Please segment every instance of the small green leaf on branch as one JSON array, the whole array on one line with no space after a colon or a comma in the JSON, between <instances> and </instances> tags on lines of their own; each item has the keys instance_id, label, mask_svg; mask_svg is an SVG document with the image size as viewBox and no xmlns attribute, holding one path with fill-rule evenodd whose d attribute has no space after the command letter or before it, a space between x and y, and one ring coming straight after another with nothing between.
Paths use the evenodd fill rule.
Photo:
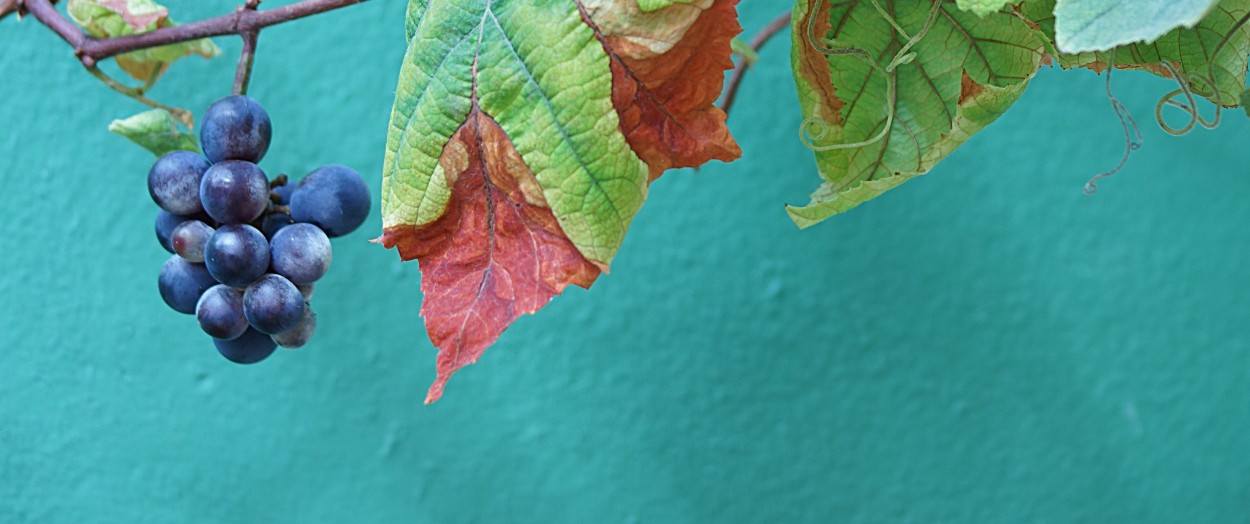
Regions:
<instances>
[{"instance_id":1,"label":"small green leaf on branch","mask_svg":"<svg viewBox=\"0 0 1250 524\"><path fill-rule=\"evenodd\" d=\"M172 151L183 150L200 152L197 141L193 134L184 131L170 112L163 109L154 109L123 119L114 120L109 126L109 131L128 139L159 157Z\"/></svg>"},{"instance_id":2,"label":"small green leaf on branch","mask_svg":"<svg viewBox=\"0 0 1250 524\"><path fill-rule=\"evenodd\" d=\"M93 37L102 38L114 37L145 33L158 29L178 25L168 18L168 10L152 0L69 0L68 14ZM208 39L200 39L130 52L116 56L117 63L128 75L150 86L166 71L171 63L179 59L193 54L208 58L216 57L221 53L220 49Z\"/></svg>"}]
</instances>

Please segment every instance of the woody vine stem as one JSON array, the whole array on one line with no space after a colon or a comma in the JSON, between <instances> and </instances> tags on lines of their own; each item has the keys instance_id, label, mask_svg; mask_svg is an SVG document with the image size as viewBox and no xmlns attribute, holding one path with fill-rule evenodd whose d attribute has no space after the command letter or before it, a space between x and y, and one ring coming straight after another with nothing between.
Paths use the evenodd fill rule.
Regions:
<instances>
[{"instance_id":1,"label":"woody vine stem","mask_svg":"<svg viewBox=\"0 0 1250 524\"><path fill-rule=\"evenodd\" d=\"M59 12L54 5L58 0L0 0L0 19L14 13L21 15L28 14L53 31L72 47L75 55L89 72L111 88L147 105L168 110L190 127L191 117L190 112L161 104L144 96L145 87L131 87L113 79L96 66L99 61L128 52L204 38L234 34L242 37L243 45L237 68L233 91L237 94L245 94L249 82L259 32L266 27L361 3L368 0L306 0L268 10L258 10L261 0L249 0L231 13L187 24L163 28L140 34L108 38L93 38Z\"/></svg>"},{"instance_id":2,"label":"woody vine stem","mask_svg":"<svg viewBox=\"0 0 1250 524\"><path fill-rule=\"evenodd\" d=\"M109 38L93 38L58 12L55 5L59 0L0 0L0 21L12 14L31 15L67 42L88 72L112 89L151 107L165 109L189 127L194 123L190 112L163 104L144 96L147 86L131 87L113 78L96 66L99 61L128 52L215 36L238 35L243 42L233 87L233 94L246 94L249 83L260 31L266 27L361 3L368 0L306 0L265 11L257 9L262 0L248 0L231 13L187 24L164 28L141 34ZM757 52L770 39L790 24L790 14L785 12L753 36L748 45ZM751 63L742 59L731 75L720 106L727 114L732 106L739 85Z\"/></svg>"}]
</instances>

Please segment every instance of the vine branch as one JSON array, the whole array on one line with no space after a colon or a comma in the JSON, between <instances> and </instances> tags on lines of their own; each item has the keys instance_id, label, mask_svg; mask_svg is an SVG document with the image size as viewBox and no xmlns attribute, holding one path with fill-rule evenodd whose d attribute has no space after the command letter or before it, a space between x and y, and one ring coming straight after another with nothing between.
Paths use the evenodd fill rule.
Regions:
<instances>
[{"instance_id":1,"label":"vine branch","mask_svg":"<svg viewBox=\"0 0 1250 524\"><path fill-rule=\"evenodd\" d=\"M228 14L187 24L163 28L139 34L107 38L94 38L89 36L57 11L52 0L15 0L17 9L28 12L73 47L76 55L89 68L99 61L122 53L210 37L234 34L242 36L257 32L266 27L361 3L368 0L306 0L264 11L243 6ZM252 6L260 2L248 2Z\"/></svg>"},{"instance_id":2,"label":"vine branch","mask_svg":"<svg viewBox=\"0 0 1250 524\"><path fill-rule=\"evenodd\" d=\"M774 36L790 25L792 14L787 11L772 21L753 36L748 45L757 52ZM736 65L727 84L727 89L719 107L724 113L729 113L734 103L738 89L746 72L752 65L750 61L743 59Z\"/></svg>"},{"instance_id":3,"label":"vine branch","mask_svg":"<svg viewBox=\"0 0 1250 524\"><path fill-rule=\"evenodd\" d=\"M238 62L233 90L234 95L245 95L249 84L259 34L258 30L241 33L242 43L242 49ZM242 9L255 11L258 7L262 0L248 0Z\"/></svg>"}]
</instances>

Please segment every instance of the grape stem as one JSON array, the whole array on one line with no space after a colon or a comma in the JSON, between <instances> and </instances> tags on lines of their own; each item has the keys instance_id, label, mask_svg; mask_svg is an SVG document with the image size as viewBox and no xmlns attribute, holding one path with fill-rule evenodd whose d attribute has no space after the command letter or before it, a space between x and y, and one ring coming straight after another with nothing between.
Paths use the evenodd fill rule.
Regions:
<instances>
[{"instance_id":1,"label":"grape stem","mask_svg":"<svg viewBox=\"0 0 1250 524\"><path fill-rule=\"evenodd\" d=\"M773 20L753 36L748 44L756 53L774 36L790 25L792 14L788 11ZM734 103L738 89L745 74L752 64L749 60L742 59L736 65L727 84L726 91L718 107L728 114Z\"/></svg>"},{"instance_id":2,"label":"grape stem","mask_svg":"<svg viewBox=\"0 0 1250 524\"><path fill-rule=\"evenodd\" d=\"M246 95L250 80L259 33L259 30L241 32L242 48L237 66L233 94L238 95ZM247 0L242 9L255 12L262 0Z\"/></svg>"},{"instance_id":3,"label":"grape stem","mask_svg":"<svg viewBox=\"0 0 1250 524\"><path fill-rule=\"evenodd\" d=\"M86 68L88 72L112 89L150 107L164 109L180 122L189 128L193 127L194 118L191 112L187 110L166 105L146 97L143 89L131 87L116 80L97 67L91 66Z\"/></svg>"},{"instance_id":4,"label":"grape stem","mask_svg":"<svg viewBox=\"0 0 1250 524\"><path fill-rule=\"evenodd\" d=\"M228 14L191 23L158 29L145 33L109 38L95 38L86 34L76 25L57 11L52 0L0 0L6 3L15 1L17 11L29 13L73 47L75 54L85 66L91 67L100 61L122 53L210 37L228 35L241 35L247 40L246 34L255 33L266 27L361 3L368 0L306 0L264 11L255 9L256 2L249 0L248 5L243 6Z\"/></svg>"}]
</instances>

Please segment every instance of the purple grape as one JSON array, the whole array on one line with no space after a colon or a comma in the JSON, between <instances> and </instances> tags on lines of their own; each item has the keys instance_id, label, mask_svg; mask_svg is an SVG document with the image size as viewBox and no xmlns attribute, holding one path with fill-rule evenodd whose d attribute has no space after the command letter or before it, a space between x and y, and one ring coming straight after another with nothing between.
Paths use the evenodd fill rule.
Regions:
<instances>
[{"instance_id":1,"label":"purple grape","mask_svg":"<svg viewBox=\"0 0 1250 524\"><path fill-rule=\"evenodd\" d=\"M274 274L267 274L246 289L244 296L244 313L251 326L262 333L279 334L291 328L302 319L306 308L304 300L297 287L284 277Z\"/></svg>"},{"instance_id":2,"label":"purple grape","mask_svg":"<svg viewBox=\"0 0 1250 524\"><path fill-rule=\"evenodd\" d=\"M272 212L265 215L261 222L261 230L267 238L272 239L279 231L288 226L294 224L294 222L289 214L278 212Z\"/></svg>"},{"instance_id":3,"label":"purple grape","mask_svg":"<svg viewBox=\"0 0 1250 524\"><path fill-rule=\"evenodd\" d=\"M299 322L285 332L278 334L272 336L272 339L280 346L291 349L299 348L307 344L315 333L317 320L316 315L310 306L306 304L304 315Z\"/></svg>"},{"instance_id":4,"label":"purple grape","mask_svg":"<svg viewBox=\"0 0 1250 524\"><path fill-rule=\"evenodd\" d=\"M270 256L268 243L260 231L249 225L227 225L219 228L210 238L204 250L205 263L209 272L221 283L238 288L243 288L256 281L264 275L270 265Z\"/></svg>"},{"instance_id":5,"label":"purple grape","mask_svg":"<svg viewBox=\"0 0 1250 524\"><path fill-rule=\"evenodd\" d=\"M269 204L269 188L267 176L259 167L249 162L234 160L228 160L214 165L204 174L199 191L200 198L207 213L214 219L223 224L241 224L253 221L265 211Z\"/></svg>"},{"instance_id":6,"label":"purple grape","mask_svg":"<svg viewBox=\"0 0 1250 524\"><path fill-rule=\"evenodd\" d=\"M158 286L161 297L171 309L186 314L193 314L196 308L196 304L203 293L217 283L203 265L191 263L174 254L169 258L162 267L158 280Z\"/></svg>"},{"instance_id":7,"label":"purple grape","mask_svg":"<svg viewBox=\"0 0 1250 524\"><path fill-rule=\"evenodd\" d=\"M251 364L259 362L270 356L277 347L276 343L267 335L249 328L240 336L232 340L214 339L214 344L221 355L232 362L239 364Z\"/></svg>"},{"instance_id":8,"label":"purple grape","mask_svg":"<svg viewBox=\"0 0 1250 524\"><path fill-rule=\"evenodd\" d=\"M226 160L243 160L255 163L263 157L269 146L272 133L271 121L266 111L257 101L245 96L235 95L220 99L213 103L203 116L200 134L201 144L208 159L214 163Z\"/></svg>"},{"instance_id":9,"label":"purple grape","mask_svg":"<svg viewBox=\"0 0 1250 524\"><path fill-rule=\"evenodd\" d=\"M313 224L299 223L282 229L275 234L271 242L271 250L272 266L275 272L285 277L295 284L309 284L321 278L327 271L332 259L332 251L329 239L323 231Z\"/></svg>"},{"instance_id":10,"label":"purple grape","mask_svg":"<svg viewBox=\"0 0 1250 524\"><path fill-rule=\"evenodd\" d=\"M237 338L245 333L249 326L243 312L243 291L220 284L207 290L200 298L196 306L195 313L202 329L211 336L215 338L228 340Z\"/></svg>"},{"instance_id":11,"label":"purple grape","mask_svg":"<svg viewBox=\"0 0 1250 524\"><path fill-rule=\"evenodd\" d=\"M368 187L358 173L348 167L339 165L328 165L317 169L302 179L291 195L291 216L297 222L311 223L318 226L331 238L346 235L360 226L368 216L371 203L371 198Z\"/></svg>"},{"instance_id":12,"label":"purple grape","mask_svg":"<svg viewBox=\"0 0 1250 524\"><path fill-rule=\"evenodd\" d=\"M158 211L155 223L155 231L158 241L163 248L170 253L174 253L171 237L177 226L189 219L188 217L176 215L162 209Z\"/></svg>"},{"instance_id":13,"label":"purple grape","mask_svg":"<svg viewBox=\"0 0 1250 524\"><path fill-rule=\"evenodd\" d=\"M204 263L204 251L209 239L214 233L214 229L203 222L198 220L188 220L176 227L171 236L171 242L175 253L188 261L195 263Z\"/></svg>"},{"instance_id":14,"label":"purple grape","mask_svg":"<svg viewBox=\"0 0 1250 524\"><path fill-rule=\"evenodd\" d=\"M153 200L163 209L176 215L190 215L204 210L200 200L199 190L202 178L211 165L208 160L198 154L188 151L174 151L163 156L153 165L148 175L148 188Z\"/></svg>"}]
</instances>

